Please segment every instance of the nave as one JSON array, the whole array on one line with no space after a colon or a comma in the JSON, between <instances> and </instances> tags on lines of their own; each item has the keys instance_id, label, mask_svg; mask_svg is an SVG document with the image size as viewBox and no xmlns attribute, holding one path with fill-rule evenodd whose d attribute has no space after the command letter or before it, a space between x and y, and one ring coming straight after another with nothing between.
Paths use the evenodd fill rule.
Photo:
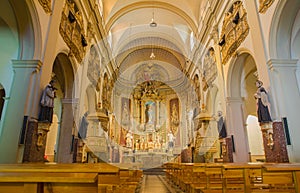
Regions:
<instances>
[{"instance_id":1,"label":"nave","mask_svg":"<svg viewBox=\"0 0 300 193\"><path fill-rule=\"evenodd\" d=\"M181 190L173 186L167 182L165 175L144 175L142 185L140 189L139 193L178 193L182 192Z\"/></svg>"}]
</instances>

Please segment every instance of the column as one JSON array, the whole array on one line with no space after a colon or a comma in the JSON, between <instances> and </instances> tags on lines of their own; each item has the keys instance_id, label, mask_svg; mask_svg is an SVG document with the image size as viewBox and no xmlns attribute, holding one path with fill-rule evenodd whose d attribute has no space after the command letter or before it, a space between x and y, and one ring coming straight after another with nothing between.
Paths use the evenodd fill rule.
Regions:
<instances>
[{"instance_id":1,"label":"column","mask_svg":"<svg viewBox=\"0 0 300 193\"><path fill-rule=\"evenodd\" d=\"M272 107L271 105L272 114L271 114L273 121L281 122L283 117L287 118L288 127L291 141L291 145L287 146L289 155L289 160L292 162L300 162L300 151L296 151L300 146L300 140L297 138L300 134L300 130L298 129L300 124L299 113L300 105L299 84L297 80L297 76L296 72L298 67L297 64L298 60L281 59L270 59L268 63L270 71L271 86L270 90ZM276 140L276 138L273 139Z\"/></svg>"},{"instance_id":2,"label":"column","mask_svg":"<svg viewBox=\"0 0 300 193\"><path fill-rule=\"evenodd\" d=\"M74 114L73 110L73 105L77 105L77 100L71 99L62 99L62 108L61 125L58 142L57 159L58 163L72 163L72 158L73 154L71 152L72 137L73 131L73 121L74 123L73 114Z\"/></svg>"},{"instance_id":3,"label":"column","mask_svg":"<svg viewBox=\"0 0 300 193\"><path fill-rule=\"evenodd\" d=\"M229 97L226 99L227 105L227 114L226 118L227 130L228 137L233 139L232 144L233 142L233 156L234 162L248 162L249 160L248 151L249 153L249 147L247 133L245 124L244 111L244 105L241 97Z\"/></svg>"},{"instance_id":4,"label":"column","mask_svg":"<svg viewBox=\"0 0 300 193\"><path fill-rule=\"evenodd\" d=\"M36 89L36 81L39 76L39 71L42 65L42 63L38 60L13 60L12 63L14 74L10 93L8 93L8 97L6 115L3 121L3 129L1 134L0 132L0 163L16 163L17 159L22 160L23 151L21 147L19 150L19 139L24 138L24 135L20 137L21 131L25 131L28 124L23 120L28 120L27 118L32 116L32 111L29 109L33 109L36 107L27 105L32 103L33 93ZM26 119L25 116L25 110L26 112Z\"/></svg>"}]
</instances>

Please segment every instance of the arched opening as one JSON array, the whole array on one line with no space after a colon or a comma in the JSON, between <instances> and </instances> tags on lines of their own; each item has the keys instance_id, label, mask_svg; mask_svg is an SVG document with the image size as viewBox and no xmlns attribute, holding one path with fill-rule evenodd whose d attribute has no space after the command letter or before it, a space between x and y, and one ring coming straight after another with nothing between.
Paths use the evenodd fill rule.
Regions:
<instances>
[{"instance_id":1,"label":"arched opening","mask_svg":"<svg viewBox=\"0 0 300 193\"><path fill-rule=\"evenodd\" d=\"M249 147L249 141L253 140L248 138L255 135L251 135L254 130L251 125L245 126L249 115L256 116L256 102L253 96L256 91L255 82L257 78L257 70L255 62L253 58L250 54L246 53L240 54L232 65L228 74L228 85L227 87L229 95L227 99L227 116L230 120L228 121L229 131L229 135L231 135L234 141L235 145L235 151L233 155L236 162L249 161L252 148Z\"/></svg>"},{"instance_id":2,"label":"arched opening","mask_svg":"<svg viewBox=\"0 0 300 193\"><path fill-rule=\"evenodd\" d=\"M48 158L49 161L61 162L66 163L73 163L73 149L74 137L77 136L77 130L73 120L73 100L72 93L74 81L74 75L72 65L67 55L61 53L57 55L53 65L52 79L56 80L55 86L57 90L56 91L56 97L54 101L53 118L53 122L50 128L50 131L47 136L47 141L45 154Z\"/></svg>"},{"instance_id":3,"label":"arched opening","mask_svg":"<svg viewBox=\"0 0 300 193\"><path fill-rule=\"evenodd\" d=\"M264 151L263 146L263 140L260 127L258 123L258 119L257 117L252 115L248 115L246 122L247 126L248 136L249 143L249 147L251 154L251 160L249 160L253 162L260 161L264 161L265 159Z\"/></svg>"}]
</instances>

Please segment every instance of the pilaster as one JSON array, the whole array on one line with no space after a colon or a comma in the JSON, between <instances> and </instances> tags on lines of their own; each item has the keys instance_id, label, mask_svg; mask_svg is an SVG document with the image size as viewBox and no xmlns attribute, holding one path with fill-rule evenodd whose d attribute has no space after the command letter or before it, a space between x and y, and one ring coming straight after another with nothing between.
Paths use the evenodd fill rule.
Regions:
<instances>
[{"instance_id":1,"label":"pilaster","mask_svg":"<svg viewBox=\"0 0 300 193\"><path fill-rule=\"evenodd\" d=\"M234 162L248 162L249 160L248 151L249 153L248 139L247 134L244 117L244 105L243 101L241 97L229 97L226 99L227 107L226 121L227 127L227 131L228 137L231 137L232 141L233 148L235 151L233 152L233 156Z\"/></svg>"},{"instance_id":2,"label":"pilaster","mask_svg":"<svg viewBox=\"0 0 300 193\"><path fill-rule=\"evenodd\" d=\"M291 144L288 148L290 161L300 161L300 151L294 151L300 147L300 142L297 137L300 135L300 132L298 128L300 124L299 114L300 104L300 97L299 84L297 80L297 64L298 60L286 59L272 59L268 61L271 83L270 91L272 96L271 99L272 104L271 108L273 121L281 122L281 118L286 117L288 125L287 123L291 139Z\"/></svg>"},{"instance_id":3,"label":"pilaster","mask_svg":"<svg viewBox=\"0 0 300 193\"><path fill-rule=\"evenodd\" d=\"M0 135L0 154L6 156L0 156L0 163L14 163L18 160L22 160L22 158L18 158L18 155L22 156L24 152L19 152L19 147L20 139L24 138L25 131L27 130L28 125L27 118L33 116L34 109L37 109L37 106L33 105L36 92L34 92L38 89L37 85L39 78L39 73L42 63L38 60L12 60L12 66L14 74L11 89L11 91L8 95L7 108L5 117L3 121L3 129ZM21 147L20 151L23 151Z\"/></svg>"},{"instance_id":4,"label":"pilaster","mask_svg":"<svg viewBox=\"0 0 300 193\"><path fill-rule=\"evenodd\" d=\"M59 163L72 163L72 160L73 154L71 153L72 135L75 132L79 132L76 130L74 130L74 110L72 106L77 105L78 101L73 99L63 99L61 100L62 104L62 109L63 109L61 121L61 126L60 130L58 148L59 146L57 153L57 158Z\"/></svg>"}]
</instances>

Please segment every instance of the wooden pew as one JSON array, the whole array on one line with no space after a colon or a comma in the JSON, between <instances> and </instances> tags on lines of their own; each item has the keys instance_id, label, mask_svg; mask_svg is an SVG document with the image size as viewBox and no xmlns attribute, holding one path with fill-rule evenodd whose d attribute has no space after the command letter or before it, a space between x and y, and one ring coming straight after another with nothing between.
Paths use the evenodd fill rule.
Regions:
<instances>
[{"instance_id":1,"label":"wooden pew","mask_svg":"<svg viewBox=\"0 0 300 193\"><path fill-rule=\"evenodd\" d=\"M193 163L182 163L180 164L180 168L179 185L181 190L185 192L188 192L190 184L192 183L193 175Z\"/></svg>"},{"instance_id":2,"label":"wooden pew","mask_svg":"<svg viewBox=\"0 0 300 193\"><path fill-rule=\"evenodd\" d=\"M262 180L263 188L262 188L258 190L254 190L253 192L262 192L265 190L263 189L268 189L268 192L285 193L298 193L300 192L299 183L300 181L299 176L300 168L300 164L265 164L262 169Z\"/></svg>"},{"instance_id":3,"label":"wooden pew","mask_svg":"<svg viewBox=\"0 0 300 193\"><path fill-rule=\"evenodd\" d=\"M117 192L120 178L119 173L119 168L105 163L101 163L97 164L14 164L10 165L8 164L0 165L0 192L10 193L47 193L58 192L62 193L69 192L83 193L87 192L92 193L102 193Z\"/></svg>"},{"instance_id":4,"label":"wooden pew","mask_svg":"<svg viewBox=\"0 0 300 193\"><path fill-rule=\"evenodd\" d=\"M206 164L204 163L195 163L193 167L192 182L190 185L189 190L188 192L193 193L199 192L207 188L207 179L205 171L206 171Z\"/></svg>"},{"instance_id":5,"label":"wooden pew","mask_svg":"<svg viewBox=\"0 0 300 193\"><path fill-rule=\"evenodd\" d=\"M262 176L261 172L262 164L244 163L229 163L223 165L223 192L226 193L236 193L251 192L251 189L255 189L257 183L261 183Z\"/></svg>"},{"instance_id":6,"label":"wooden pew","mask_svg":"<svg viewBox=\"0 0 300 193\"><path fill-rule=\"evenodd\" d=\"M207 193L221 193L223 190L223 183L222 168L223 164L217 163L207 163L206 165L205 172L207 180L207 182L206 189L202 190L202 192Z\"/></svg>"}]
</instances>

